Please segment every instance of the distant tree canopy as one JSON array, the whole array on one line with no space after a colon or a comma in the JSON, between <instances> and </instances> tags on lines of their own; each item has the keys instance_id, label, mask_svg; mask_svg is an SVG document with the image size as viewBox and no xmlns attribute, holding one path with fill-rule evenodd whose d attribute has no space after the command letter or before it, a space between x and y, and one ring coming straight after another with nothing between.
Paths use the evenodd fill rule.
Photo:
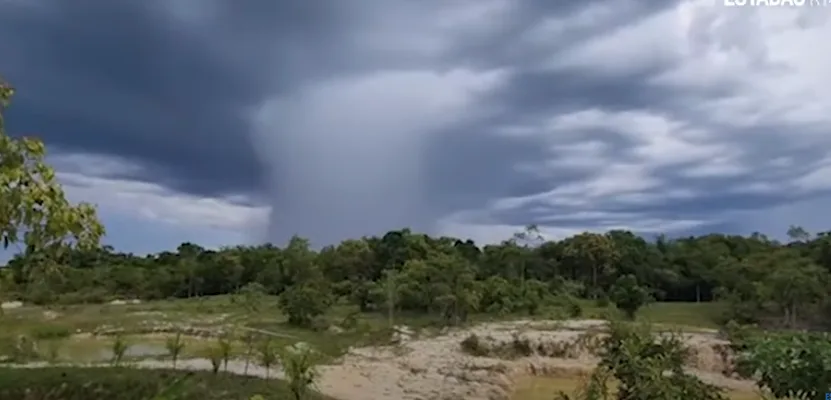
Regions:
<instances>
[{"instance_id":1,"label":"distant tree canopy","mask_svg":"<svg viewBox=\"0 0 831 400\"><path fill-rule=\"evenodd\" d=\"M514 240L479 246L472 241L448 237L434 237L404 229L377 236L352 239L314 252L306 240L295 236L283 249L270 244L210 250L185 242L176 251L140 256L115 251L108 247L75 250L55 256L54 262L62 266L64 278L45 287L25 272L29 255L21 254L8 263L17 296L30 301L93 302L118 297L153 299L237 293L239 289L254 283L268 294L279 295L296 286L285 300L287 307L312 297L317 314L339 298L366 310L388 311L387 295L394 292L395 309L434 313L461 320L471 312L531 313L540 305L566 293L579 297L612 299L631 313L647 300L647 295L660 301L721 301L729 306L727 319L795 326L825 322L828 296L825 288L831 268L831 235L825 233L787 243L779 243L757 234L749 237L715 234L670 240L661 237L652 243L628 231L582 234L558 241L541 241L531 248ZM297 316L306 321L310 315Z\"/></svg>"}]
</instances>

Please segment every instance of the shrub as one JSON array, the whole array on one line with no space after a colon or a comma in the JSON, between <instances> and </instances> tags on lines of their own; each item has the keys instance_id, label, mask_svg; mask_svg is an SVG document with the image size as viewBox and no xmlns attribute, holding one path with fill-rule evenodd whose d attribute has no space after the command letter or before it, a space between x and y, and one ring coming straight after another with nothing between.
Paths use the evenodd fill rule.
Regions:
<instances>
[{"instance_id":1,"label":"shrub","mask_svg":"<svg viewBox=\"0 0 831 400\"><path fill-rule=\"evenodd\" d=\"M55 303L59 305L92 304L102 304L108 302L112 296L107 289L90 289L81 291L67 293L57 296Z\"/></svg>"},{"instance_id":2,"label":"shrub","mask_svg":"<svg viewBox=\"0 0 831 400\"><path fill-rule=\"evenodd\" d=\"M683 370L684 362L688 354L688 349L683 346L683 342L676 336L662 336L656 339L647 326L636 327L614 322L610 326L610 333L603 341L598 351L601 361L588 382L574 394L558 393L557 400L605 400L610 399L627 400L636 399L669 400L683 399L696 400L726 400L722 389L705 383L693 375L689 375ZM612 376L618 383L617 392L613 397L608 384Z\"/></svg>"},{"instance_id":3,"label":"shrub","mask_svg":"<svg viewBox=\"0 0 831 400\"><path fill-rule=\"evenodd\" d=\"M534 353L533 347L529 338L523 336L518 333L513 333L512 336L511 347L511 351L513 356L525 357L530 356Z\"/></svg>"},{"instance_id":4,"label":"shrub","mask_svg":"<svg viewBox=\"0 0 831 400\"><path fill-rule=\"evenodd\" d=\"M257 350L260 364L265 368L266 372L266 378L269 378L269 373L272 366L276 363L278 355L275 347L273 343L270 339L264 339L260 344Z\"/></svg>"},{"instance_id":5,"label":"shrub","mask_svg":"<svg viewBox=\"0 0 831 400\"><path fill-rule=\"evenodd\" d=\"M307 345L302 343L298 343L279 353L280 362L283 367L291 396L292 400L305 400L313 396L312 388L318 376L316 365L319 360L318 355L314 350Z\"/></svg>"},{"instance_id":6,"label":"shrub","mask_svg":"<svg viewBox=\"0 0 831 400\"><path fill-rule=\"evenodd\" d=\"M180 355L184 348L185 344L181 332L177 332L174 337L169 337L166 341L165 345L166 349L171 357L172 361L172 365L173 369L175 369Z\"/></svg>"},{"instance_id":7,"label":"shrub","mask_svg":"<svg viewBox=\"0 0 831 400\"><path fill-rule=\"evenodd\" d=\"M128 344L126 340L122 334L117 334L114 339L111 346L112 358L111 362L113 366L119 366L125 355L129 347L129 342Z\"/></svg>"},{"instance_id":8,"label":"shrub","mask_svg":"<svg viewBox=\"0 0 831 400\"><path fill-rule=\"evenodd\" d=\"M290 287L281 294L279 301L280 306L284 313L288 318L288 322L293 325L307 327L311 326L314 319L319 316L323 315L329 306L329 300L327 294L308 284L302 284Z\"/></svg>"},{"instance_id":9,"label":"shrub","mask_svg":"<svg viewBox=\"0 0 831 400\"><path fill-rule=\"evenodd\" d=\"M233 348L230 335L224 334L218 338L217 347L221 357L223 368L223 370L227 372L227 366L232 354Z\"/></svg>"},{"instance_id":10,"label":"shrub","mask_svg":"<svg viewBox=\"0 0 831 400\"><path fill-rule=\"evenodd\" d=\"M629 319L634 319L637 311L639 309L649 301L650 297L647 289L639 285L635 276L630 274L630 275L621 276L615 283L611 292L611 299L618 309L622 310Z\"/></svg>"},{"instance_id":11,"label":"shrub","mask_svg":"<svg viewBox=\"0 0 831 400\"><path fill-rule=\"evenodd\" d=\"M611 302L611 300L608 295L604 292L597 298L595 302L597 306L598 307L602 308L606 308L610 306Z\"/></svg>"},{"instance_id":12,"label":"shrub","mask_svg":"<svg viewBox=\"0 0 831 400\"><path fill-rule=\"evenodd\" d=\"M471 334L464 339L460 342L460 346L463 352L467 354L479 357L483 357L489 355L489 350L487 346L483 344L481 338L475 334Z\"/></svg>"},{"instance_id":13,"label":"shrub","mask_svg":"<svg viewBox=\"0 0 831 400\"><path fill-rule=\"evenodd\" d=\"M239 289L238 293L231 299L233 303L242 305L246 310L247 312L252 313L258 311L264 299L267 292L264 286L256 282L252 282Z\"/></svg>"},{"instance_id":14,"label":"shrub","mask_svg":"<svg viewBox=\"0 0 831 400\"><path fill-rule=\"evenodd\" d=\"M559 297L557 302L563 307L566 318L579 318L583 313L583 309L579 302L577 298L569 294L564 294Z\"/></svg>"},{"instance_id":15,"label":"shrub","mask_svg":"<svg viewBox=\"0 0 831 400\"><path fill-rule=\"evenodd\" d=\"M68 338L72 334L72 330L66 326L58 325L41 325L33 328L30 332L31 338L35 340L47 340Z\"/></svg>"},{"instance_id":16,"label":"shrub","mask_svg":"<svg viewBox=\"0 0 831 400\"><path fill-rule=\"evenodd\" d=\"M60 357L60 351L64 344L64 339L55 339L47 341L46 346L45 352L40 356L52 364L57 363Z\"/></svg>"},{"instance_id":17,"label":"shrub","mask_svg":"<svg viewBox=\"0 0 831 400\"><path fill-rule=\"evenodd\" d=\"M759 386L768 388L776 398L811 399L818 399L831 388L831 336L827 333L766 333L753 336L747 334L743 337L734 334L734 348L744 349L737 354L736 367L740 374L747 377L756 377Z\"/></svg>"},{"instance_id":18,"label":"shrub","mask_svg":"<svg viewBox=\"0 0 831 400\"><path fill-rule=\"evenodd\" d=\"M40 353L36 341L25 335L17 335L15 336L8 336L0 337L0 353L1 359L6 362L19 363L23 363L36 360L40 358Z\"/></svg>"},{"instance_id":19,"label":"shrub","mask_svg":"<svg viewBox=\"0 0 831 400\"><path fill-rule=\"evenodd\" d=\"M223 362L223 356L222 349L217 345L213 345L208 348L206 352L207 357L211 363L213 373L218 374Z\"/></svg>"}]
</instances>

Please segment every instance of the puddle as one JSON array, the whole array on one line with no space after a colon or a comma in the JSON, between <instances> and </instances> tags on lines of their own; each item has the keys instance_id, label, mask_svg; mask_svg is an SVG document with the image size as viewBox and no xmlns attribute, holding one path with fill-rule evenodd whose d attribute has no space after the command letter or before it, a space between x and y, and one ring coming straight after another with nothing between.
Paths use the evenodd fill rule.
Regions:
<instances>
[{"instance_id":1,"label":"puddle","mask_svg":"<svg viewBox=\"0 0 831 400\"><path fill-rule=\"evenodd\" d=\"M161 356L167 355L169 353L164 346L150 343L136 343L129 346L124 356L130 358L137 358ZM113 359L113 352L109 349L99 349L97 360L102 361Z\"/></svg>"},{"instance_id":2,"label":"puddle","mask_svg":"<svg viewBox=\"0 0 831 400\"><path fill-rule=\"evenodd\" d=\"M575 379L558 378L528 377L524 377L516 380L516 387L511 396L511 400L549 400L561 390L570 395L579 385L579 381Z\"/></svg>"},{"instance_id":3,"label":"puddle","mask_svg":"<svg viewBox=\"0 0 831 400\"><path fill-rule=\"evenodd\" d=\"M61 344L59 351L61 355L60 359L84 362L109 362L113 357L113 353L111 349L112 343L110 339L97 338L93 337L75 337ZM168 354L163 342L157 341L143 341L127 339L129 346L125 353L125 358L142 358L164 356ZM46 349L50 344L46 341L39 343L39 347Z\"/></svg>"}]
</instances>

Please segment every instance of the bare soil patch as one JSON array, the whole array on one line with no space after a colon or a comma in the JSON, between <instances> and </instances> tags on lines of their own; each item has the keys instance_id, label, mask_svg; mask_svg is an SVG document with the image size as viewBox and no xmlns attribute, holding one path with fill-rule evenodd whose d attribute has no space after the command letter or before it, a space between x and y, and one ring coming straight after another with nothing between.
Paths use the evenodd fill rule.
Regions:
<instances>
[{"instance_id":1,"label":"bare soil patch","mask_svg":"<svg viewBox=\"0 0 831 400\"><path fill-rule=\"evenodd\" d=\"M368 398L383 400L450 399L509 399L513 397L517 383L529 376L552 376L572 379L587 374L595 367L598 360L590 354L589 338L600 334L605 322L594 320L546 322L520 321L479 325L470 329L453 331L441 336L416 340L396 346L352 349L342 360L341 364L322 367L319 388L324 394L344 400L362 400ZM713 332L704 331L683 334L684 341L695 351L688 369L705 381L731 390L752 392L755 388L754 382L726 377L721 373L725 368L725 360L715 348L727 344ZM530 352L511 357L474 356L462 351L460 343L473 334L482 339L483 345L493 348L513 346L518 339L528 344ZM565 353L558 353L565 347Z\"/></svg>"}]
</instances>

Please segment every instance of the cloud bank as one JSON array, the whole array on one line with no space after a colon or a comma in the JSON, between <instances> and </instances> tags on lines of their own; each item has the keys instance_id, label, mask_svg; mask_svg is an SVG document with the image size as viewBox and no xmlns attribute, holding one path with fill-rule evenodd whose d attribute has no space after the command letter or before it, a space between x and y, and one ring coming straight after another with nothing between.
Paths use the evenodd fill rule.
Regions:
<instances>
[{"instance_id":1,"label":"cloud bank","mask_svg":"<svg viewBox=\"0 0 831 400\"><path fill-rule=\"evenodd\" d=\"M488 241L501 240L526 224L538 224L548 236L558 237L586 230L630 229L643 234L759 231L780 236L791 223L823 231L831 222L822 211L831 189L831 96L827 92L831 55L819 50L831 32L831 14L796 8L725 8L706 1L658 2L647 1L519 2L504 0L443 2L357 1L330 7L253 1L239 4L179 0L126 4L92 1L74 7L52 0L0 3L0 71L18 87L20 95L10 115L13 132L38 132L52 148L63 180L75 197L137 211L149 219L239 233L249 239L282 241L296 232L320 244L405 226Z\"/></svg>"}]
</instances>

